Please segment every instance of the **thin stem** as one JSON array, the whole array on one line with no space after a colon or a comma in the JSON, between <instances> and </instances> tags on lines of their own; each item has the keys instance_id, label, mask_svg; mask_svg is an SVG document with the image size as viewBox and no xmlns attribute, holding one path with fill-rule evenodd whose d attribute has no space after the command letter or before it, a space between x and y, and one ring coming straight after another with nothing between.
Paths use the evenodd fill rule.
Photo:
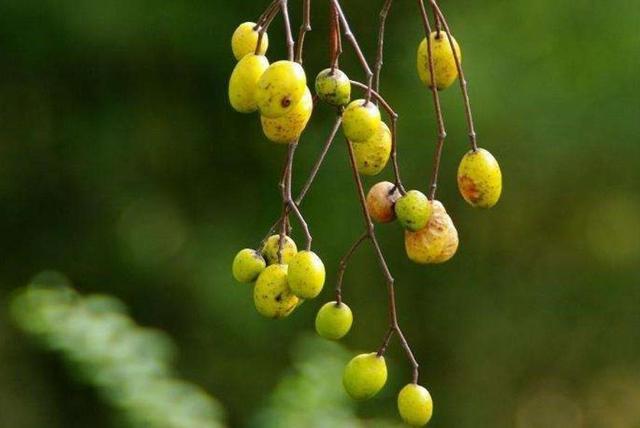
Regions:
<instances>
[{"instance_id":1,"label":"thin stem","mask_svg":"<svg viewBox=\"0 0 640 428\"><path fill-rule=\"evenodd\" d=\"M285 194L284 198L285 204L285 212L288 212L288 207L292 211L297 218L304 232L306 240L306 250L311 251L311 244L313 239L308 226L304 218L292 197L291 186L292 188L293 160L295 151L297 147L297 142L296 142L289 145L289 163L286 186L285 187Z\"/></svg>"},{"instance_id":2,"label":"thin stem","mask_svg":"<svg viewBox=\"0 0 640 428\"><path fill-rule=\"evenodd\" d=\"M280 8L278 7L280 0L276 0L272 3L273 7L268 8L265 12L267 14L264 19L262 25L261 23L258 32L258 38L254 54L258 55L260 51L260 48L264 35L275 17L276 17L280 10Z\"/></svg>"},{"instance_id":3,"label":"thin stem","mask_svg":"<svg viewBox=\"0 0 640 428\"><path fill-rule=\"evenodd\" d=\"M291 61L294 61L294 43L289 16L288 9L288 0L280 0L280 8L282 12L283 16L286 43L288 55L288 59Z\"/></svg>"},{"instance_id":4,"label":"thin stem","mask_svg":"<svg viewBox=\"0 0 640 428\"><path fill-rule=\"evenodd\" d=\"M290 146L286 156L281 179L279 183L282 199L282 215L280 219L280 226L279 240L277 254L278 262L282 264L282 252L284 248L285 237L287 234L288 207L287 198L287 193L290 181L290 175L293 159L293 151Z\"/></svg>"},{"instance_id":5,"label":"thin stem","mask_svg":"<svg viewBox=\"0 0 640 428\"><path fill-rule=\"evenodd\" d=\"M340 30L340 18L337 10L334 3L330 3L330 55L331 69L332 71L338 68L339 58L343 52L341 35Z\"/></svg>"},{"instance_id":6,"label":"thin stem","mask_svg":"<svg viewBox=\"0 0 640 428\"><path fill-rule=\"evenodd\" d=\"M303 47L306 33L312 30L311 25L311 0L303 0L303 21L299 29L298 39L297 43L296 60L298 63L302 64Z\"/></svg>"},{"instance_id":7,"label":"thin stem","mask_svg":"<svg viewBox=\"0 0 640 428\"><path fill-rule=\"evenodd\" d=\"M256 31L262 27L265 23L266 22L268 17L270 16L274 9L277 9L279 5L279 0L273 0L265 10L260 16L256 22L256 24L253 29Z\"/></svg>"},{"instance_id":8,"label":"thin stem","mask_svg":"<svg viewBox=\"0 0 640 428\"><path fill-rule=\"evenodd\" d=\"M392 5L393 0L386 0L380 12L379 17L380 22L379 26L378 39L378 44L376 61L374 67L374 72L375 78L373 88L375 91L379 91L380 81L380 76L383 63L384 40L385 26L387 17L390 9Z\"/></svg>"},{"instance_id":9,"label":"thin stem","mask_svg":"<svg viewBox=\"0 0 640 428\"><path fill-rule=\"evenodd\" d=\"M364 241L369 238L369 233L367 229L358 237L350 247L346 254L340 260L337 274L336 291L336 302L341 304L342 300L342 286L343 278L345 271L352 256L360 245Z\"/></svg>"}]
</instances>

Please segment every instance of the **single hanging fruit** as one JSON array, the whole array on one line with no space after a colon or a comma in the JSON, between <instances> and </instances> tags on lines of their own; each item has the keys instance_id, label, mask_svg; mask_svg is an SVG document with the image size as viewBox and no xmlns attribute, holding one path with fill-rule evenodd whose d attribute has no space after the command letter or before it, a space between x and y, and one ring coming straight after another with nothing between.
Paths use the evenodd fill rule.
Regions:
<instances>
[{"instance_id":1,"label":"single hanging fruit","mask_svg":"<svg viewBox=\"0 0 640 428\"><path fill-rule=\"evenodd\" d=\"M433 411L433 404L431 396L425 387L415 384L407 384L399 393L397 401L398 408L401 418L409 425L416 427L420 427L426 425L431 419Z\"/></svg>"},{"instance_id":2,"label":"single hanging fruit","mask_svg":"<svg viewBox=\"0 0 640 428\"><path fill-rule=\"evenodd\" d=\"M278 319L286 317L296 308L299 303L299 299L291 293L288 284L288 280L287 265L275 264L267 267L259 276L254 287L254 303L257 310L261 315L270 318Z\"/></svg>"},{"instance_id":3,"label":"single hanging fruit","mask_svg":"<svg viewBox=\"0 0 640 428\"><path fill-rule=\"evenodd\" d=\"M266 137L273 142L278 143L289 144L298 141L308 122L311 116L313 108L313 100L309 89L307 88L302 98L294 108L284 115L273 119L261 115L261 122L263 131Z\"/></svg>"},{"instance_id":4,"label":"single hanging fruit","mask_svg":"<svg viewBox=\"0 0 640 428\"><path fill-rule=\"evenodd\" d=\"M310 251L299 251L292 259L289 264L288 277L289 286L294 295L303 299L311 299L316 297L322 291L325 280L325 268L321 259L314 253Z\"/></svg>"},{"instance_id":5,"label":"single hanging fruit","mask_svg":"<svg viewBox=\"0 0 640 428\"><path fill-rule=\"evenodd\" d=\"M399 191L395 185L387 181L383 181L375 184L368 192L366 200L368 209L373 221L380 223L387 223L393 221L396 217L394 207L395 203L401 196Z\"/></svg>"},{"instance_id":6,"label":"single hanging fruit","mask_svg":"<svg viewBox=\"0 0 640 428\"><path fill-rule=\"evenodd\" d=\"M373 102L362 99L358 99L353 101L348 105L343 113L343 131L346 138L352 142L356 143L365 141L373 136L375 132L379 130L381 119L380 112L378 108Z\"/></svg>"},{"instance_id":7,"label":"single hanging fruit","mask_svg":"<svg viewBox=\"0 0 640 428\"><path fill-rule=\"evenodd\" d=\"M255 30L256 24L252 22L245 22L237 27L232 36L231 42L232 50L236 60L241 60L246 54L255 53L259 36L259 32ZM265 32L261 41L260 48L257 53L261 55L265 54L267 50L269 42L267 33Z\"/></svg>"},{"instance_id":8,"label":"single hanging fruit","mask_svg":"<svg viewBox=\"0 0 640 428\"><path fill-rule=\"evenodd\" d=\"M258 107L262 116L269 118L275 118L283 116L293 109L302 98L307 89L305 72L301 65L293 61L281 60L272 64L267 68L258 81L256 93L256 99Z\"/></svg>"},{"instance_id":9,"label":"single hanging fruit","mask_svg":"<svg viewBox=\"0 0 640 428\"><path fill-rule=\"evenodd\" d=\"M417 263L426 264L442 263L450 259L455 253L458 247L458 234L453 222L447 213L443 205L438 201L434 200L432 202L432 215L424 228L415 232L409 231L405 231L405 248L409 259Z\"/></svg>"},{"instance_id":10,"label":"single hanging fruit","mask_svg":"<svg viewBox=\"0 0 640 428\"><path fill-rule=\"evenodd\" d=\"M269 265L279 263L278 257L278 253L280 241L280 235L276 234L269 237L262 248L262 253ZM293 257L297 254L297 246L291 237L285 236L281 257L281 264L288 264Z\"/></svg>"},{"instance_id":11,"label":"single hanging fruit","mask_svg":"<svg viewBox=\"0 0 640 428\"><path fill-rule=\"evenodd\" d=\"M321 307L316 316L315 325L317 333L322 337L329 340L337 340L342 338L350 331L353 321L353 317L351 309L345 304L333 301L325 304Z\"/></svg>"},{"instance_id":12,"label":"single hanging fruit","mask_svg":"<svg viewBox=\"0 0 640 428\"><path fill-rule=\"evenodd\" d=\"M356 400L365 400L374 396L382 389L386 382L387 378L387 369L385 360L383 356L378 356L376 352L367 354L361 354L353 358L346 366L343 375L343 385L349 396Z\"/></svg>"},{"instance_id":13,"label":"single hanging fruit","mask_svg":"<svg viewBox=\"0 0 640 428\"><path fill-rule=\"evenodd\" d=\"M430 39L433 56L433 65L437 89L442 90L451 86L458 76L458 71L452 49L446 32L442 31L435 31L430 34ZM425 37L419 45L417 52L417 70L420 78L424 84L430 87L432 86L429 62L427 39ZM452 35L452 41L459 60L462 61L462 55L458 43Z\"/></svg>"},{"instance_id":14,"label":"single hanging fruit","mask_svg":"<svg viewBox=\"0 0 640 428\"><path fill-rule=\"evenodd\" d=\"M422 192L415 190L409 190L406 194L399 198L395 204L395 212L399 223L406 229L412 231L416 231L425 227L432 214L432 204Z\"/></svg>"},{"instance_id":15,"label":"single hanging fruit","mask_svg":"<svg viewBox=\"0 0 640 428\"><path fill-rule=\"evenodd\" d=\"M341 106L345 105L349 102L351 95L351 84L347 75L342 70L329 68L322 71L317 75L315 83L315 89L318 96L322 101L335 106Z\"/></svg>"},{"instance_id":16,"label":"single hanging fruit","mask_svg":"<svg viewBox=\"0 0 640 428\"><path fill-rule=\"evenodd\" d=\"M502 174L498 163L488 150L480 148L476 150L472 150L465 154L459 166L457 174L458 187L461 194L466 201L474 207L489 208L495 205L498 201L501 195L502 189Z\"/></svg>"},{"instance_id":17,"label":"single hanging fruit","mask_svg":"<svg viewBox=\"0 0 640 428\"><path fill-rule=\"evenodd\" d=\"M228 92L229 100L232 107L237 111L243 113L250 113L257 110L256 92L258 81L269 65L268 59L261 55L248 54L239 61L234 68L230 78Z\"/></svg>"},{"instance_id":18,"label":"single hanging fruit","mask_svg":"<svg viewBox=\"0 0 640 428\"><path fill-rule=\"evenodd\" d=\"M392 146L392 138L391 133L387 125L381 121L377 131L368 139L362 142L353 144L354 155L356 162L356 168L360 174L372 176L380 173L385 167L390 157Z\"/></svg>"},{"instance_id":19,"label":"single hanging fruit","mask_svg":"<svg viewBox=\"0 0 640 428\"><path fill-rule=\"evenodd\" d=\"M233 261L232 268L232 274L237 281L243 283L250 283L256 280L259 275L266 267L266 262L262 255L252 249L244 249L238 252Z\"/></svg>"}]
</instances>

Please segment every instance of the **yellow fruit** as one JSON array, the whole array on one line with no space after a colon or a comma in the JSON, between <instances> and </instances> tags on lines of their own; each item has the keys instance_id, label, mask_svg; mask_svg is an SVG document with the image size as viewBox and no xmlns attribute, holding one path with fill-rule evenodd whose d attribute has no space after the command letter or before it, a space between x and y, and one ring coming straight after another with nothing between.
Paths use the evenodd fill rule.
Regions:
<instances>
[{"instance_id":1,"label":"yellow fruit","mask_svg":"<svg viewBox=\"0 0 640 428\"><path fill-rule=\"evenodd\" d=\"M383 181L372 186L367 195L366 201L368 210L373 221L380 223L387 223L393 221L396 217L394 209L394 205L401 195L395 185L387 181Z\"/></svg>"},{"instance_id":2,"label":"yellow fruit","mask_svg":"<svg viewBox=\"0 0 640 428\"><path fill-rule=\"evenodd\" d=\"M495 205L498 201L501 195L502 189L502 174L498 163L491 153L484 149L480 148L475 151L472 150L465 154L458 168L457 178L459 190L465 200L474 207L489 208Z\"/></svg>"},{"instance_id":3,"label":"yellow fruit","mask_svg":"<svg viewBox=\"0 0 640 428\"><path fill-rule=\"evenodd\" d=\"M246 55L251 53L255 53L258 41L259 35L258 31L254 30L256 24L252 22L245 22L237 27L232 36L231 44L233 53L237 61L240 60ZM266 31L263 36L258 54L263 55L266 53L268 46L268 36Z\"/></svg>"},{"instance_id":4,"label":"yellow fruit","mask_svg":"<svg viewBox=\"0 0 640 428\"><path fill-rule=\"evenodd\" d=\"M437 89L442 90L448 88L455 81L458 76L458 72L454 56L446 32L442 31L439 32L435 31L430 34L431 46L433 55L434 71ZM424 84L430 87L432 86L429 63L427 40L424 38L418 47L417 56L417 70L420 78ZM458 57L462 62L462 55L458 44L452 36L453 44Z\"/></svg>"},{"instance_id":5,"label":"yellow fruit","mask_svg":"<svg viewBox=\"0 0 640 428\"><path fill-rule=\"evenodd\" d=\"M282 60L274 63L269 66L259 79L256 94L256 98L258 107L262 116L269 118L276 118L284 115L291 111L302 98L307 89L305 72L301 65L292 61Z\"/></svg>"},{"instance_id":6,"label":"yellow fruit","mask_svg":"<svg viewBox=\"0 0 640 428\"><path fill-rule=\"evenodd\" d=\"M378 356L376 352L368 354L361 354L353 358L346 366L343 375L343 385L347 393L355 400L365 400L374 396L382 389L386 382L387 378L387 369L384 357Z\"/></svg>"},{"instance_id":7,"label":"yellow fruit","mask_svg":"<svg viewBox=\"0 0 640 428\"><path fill-rule=\"evenodd\" d=\"M407 230L405 233L405 248L409 259L417 263L426 264L442 263L450 259L456 252L458 245L458 233L451 219L442 204L438 201L433 200L432 203L432 214L426 226L422 229L415 232Z\"/></svg>"},{"instance_id":8,"label":"yellow fruit","mask_svg":"<svg viewBox=\"0 0 640 428\"><path fill-rule=\"evenodd\" d=\"M354 155L356 160L356 165L358 172L364 175L376 175L382 171L386 165L390 156L392 145L392 140L391 133L387 125L381 121L377 131L368 139L362 142L353 144Z\"/></svg>"},{"instance_id":9,"label":"yellow fruit","mask_svg":"<svg viewBox=\"0 0 640 428\"><path fill-rule=\"evenodd\" d=\"M422 192L415 190L411 190L397 200L394 209L399 223L406 229L412 231L416 231L425 227L432 213L432 204Z\"/></svg>"},{"instance_id":10,"label":"yellow fruit","mask_svg":"<svg viewBox=\"0 0 640 428\"><path fill-rule=\"evenodd\" d=\"M325 280L325 268L321 259L314 253L310 251L299 251L292 259L289 264L289 286L294 295L303 299L311 299L316 297L322 290Z\"/></svg>"},{"instance_id":11,"label":"yellow fruit","mask_svg":"<svg viewBox=\"0 0 640 428\"><path fill-rule=\"evenodd\" d=\"M378 107L372 102L367 102L361 98L353 101L348 105L343 113L343 132L347 139L354 143L363 142L371 138L380 127L381 117Z\"/></svg>"},{"instance_id":12,"label":"yellow fruit","mask_svg":"<svg viewBox=\"0 0 640 428\"><path fill-rule=\"evenodd\" d=\"M290 143L295 142L299 139L307 124L311 116L313 108L313 101L311 93L307 87L302 98L294 107L294 108L284 115L277 118L268 118L261 115L261 122L263 131L266 137L270 140L277 143Z\"/></svg>"},{"instance_id":13,"label":"yellow fruit","mask_svg":"<svg viewBox=\"0 0 640 428\"><path fill-rule=\"evenodd\" d=\"M265 317L278 319L286 317L297 307L299 300L296 296L292 294L288 286L288 282L287 265L275 264L267 267L259 276L254 287L254 300L255 306L258 312Z\"/></svg>"},{"instance_id":14,"label":"yellow fruit","mask_svg":"<svg viewBox=\"0 0 640 428\"><path fill-rule=\"evenodd\" d=\"M237 281L243 283L250 283L256 280L257 276L266 268L266 263L261 254L252 249L244 249L238 252L233 261L232 268L232 274Z\"/></svg>"},{"instance_id":15,"label":"yellow fruit","mask_svg":"<svg viewBox=\"0 0 640 428\"><path fill-rule=\"evenodd\" d=\"M262 248L262 253L266 260L268 265L279 263L278 258L278 254L280 239L280 235L276 234L269 237ZM286 235L281 256L282 260L281 261L282 264L288 264L293 257L297 254L297 247L294 241Z\"/></svg>"},{"instance_id":16,"label":"yellow fruit","mask_svg":"<svg viewBox=\"0 0 640 428\"><path fill-rule=\"evenodd\" d=\"M417 427L426 425L432 417L433 409L433 404L432 399L428 391L423 387L416 384L408 384L399 392L397 403L399 412L402 419L409 425Z\"/></svg>"},{"instance_id":17,"label":"yellow fruit","mask_svg":"<svg viewBox=\"0 0 640 428\"><path fill-rule=\"evenodd\" d=\"M329 68L322 71L316 77L315 85L316 93L321 100L329 104L337 106L345 105L349 102L351 95L351 84L349 79L345 73L338 69L333 70Z\"/></svg>"},{"instance_id":18,"label":"yellow fruit","mask_svg":"<svg viewBox=\"0 0 640 428\"><path fill-rule=\"evenodd\" d=\"M351 309L345 304L332 301L323 305L318 312L315 322L316 332L322 337L329 340L338 340L345 336L349 331L353 322L353 317Z\"/></svg>"},{"instance_id":19,"label":"yellow fruit","mask_svg":"<svg viewBox=\"0 0 640 428\"><path fill-rule=\"evenodd\" d=\"M250 113L257 110L256 93L257 85L258 81L264 72L268 67L269 63L265 56L248 54L237 63L231 75L228 92L230 103L235 110L242 113Z\"/></svg>"}]
</instances>

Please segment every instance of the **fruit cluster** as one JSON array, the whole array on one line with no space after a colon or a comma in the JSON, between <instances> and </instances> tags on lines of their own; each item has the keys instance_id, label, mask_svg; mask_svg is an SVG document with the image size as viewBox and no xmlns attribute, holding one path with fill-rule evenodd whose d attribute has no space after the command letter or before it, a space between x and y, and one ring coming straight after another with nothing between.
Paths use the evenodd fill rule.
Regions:
<instances>
[{"instance_id":1,"label":"fruit cluster","mask_svg":"<svg viewBox=\"0 0 640 428\"><path fill-rule=\"evenodd\" d=\"M229 84L229 100L234 109L243 113L259 112L264 135L271 141L289 145L280 185L282 193L282 214L256 249L243 249L235 257L232 267L233 276L238 282L254 284L254 303L259 314L271 318L284 318L291 314L303 301L317 297L323 289L326 275L323 262L311 249L312 235L300 210L300 206L340 128L343 132L364 218L365 228L342 259L338 268L335 300L324 304L317 313L315 327L318 334L326 339L337 340L348 334L353 322L353 313L342 300L342 279L350 258L363 242L371 241L387 284L389 299L389 328L379 349L375 352L358 355L346 365L343 375L343 385L347 393L356 400L369 399L378 393L387 381L387 370L384 354L393 335L397 336L413 370L412 381L398 393L398 409L402 419L410 425L423 426L432 418L433 405L429 392L418 384L418 364L397 321L394 282L375 233L375 224L388 223L397 220L404 230L405 249L409 259L420 264L444 263L457 252L459 240L455 225L441 202L435 199L440 163L446 132L438 93L459 80L464 102L471 150L463 156L457 175L459 191L472 207L490 208L497 203L502 189L501 170L490 152L478 147L461 59L461 48L451 33L445 17L435 0L429 0L436 26L433 30L424 1L417 1L426 35L417 48L417 76L431 92L438 126L436 148L429 191L405 190L400 175L397 157L396 113L378 91L383 55L384 26L393 0L385 0L381 13L377 58L373 72L361 50L338 0L330 0L330 63L328 68L319 72L315 80L315 96L311 95L302 61L304 37L311 28L311 0L303 0L303 19L297 42L293 41L286 0L273 0L256 23L246 21L237 28L232 37L232 50L238 62L232 73ZM318 100L335 108L338 114L335 124L300 194L295 200L292 196L292 168L295 149ZM277 14L282 14L289 57L270 64L266 56L269 41L266 31ZM367 83L351 80L339 67L339 58L342 53L342 35L351 43L366 75ZM394 182L382 181L373 185L366 194L361 175L374 176L382 172L391 160ZM300 252L292 238L289 217L292 212L297 219L306 237L306 248ZM352 100L352 89L362 90L363 97ZM382 118L381 107L389 118L388 125Z\"/></svg>"}]
</instances>

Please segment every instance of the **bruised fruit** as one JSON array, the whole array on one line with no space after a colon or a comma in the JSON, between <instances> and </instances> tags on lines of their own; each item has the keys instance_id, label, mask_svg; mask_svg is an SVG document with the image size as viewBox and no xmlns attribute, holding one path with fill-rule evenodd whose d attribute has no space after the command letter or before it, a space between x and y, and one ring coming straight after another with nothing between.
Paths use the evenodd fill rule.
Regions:
<instances>
[{"instance_id":1,"label":"bruised fruit","mask_svg":"<svg viewBox=\"0 0 640 428\"><path fill-rule=\"evenodd\" d=\"M237 63L231 75L229 83L228 94L230 103L235 110L242 113L250 113L257 110L256 93L258 81L269 65L268 59L261 55L248 54Z\"/></svg>"},{"instance_id":2,"label":"bruised fruit","mask_svg":"<svg viewBox=\"0 0 640 428\"><path fill-rule=\"evenodd\" d=\"M435 31L430 34L430 39L433 56L433 66L437 90L442 90L448 88L455 81L458 76L458 70L451 45L445 31ZM420 78L424 84L430 87L432 86L429 62L428 47L426 38L425 37L419 45L417 53L417 70ZM462 61L461 51L457 42L452 35L451 39L455 48L455 51L460 61Z\"/></svg>"},{"instance_id":3,"label":"bruised fruit","mask_svg":"<svg viewBox=\"0 0 640 428\"><path fill-rule=\"evenodd\" d=\"M261 115L261 122L263 131L266 137L273 142L286 144L295 142L299 139L307 124L311 116L313 108L313 100L309 89L307 88L302 98L294 107L294 108L284 115L276 118L268 118Z\"/></svg>"},{"instance_id":4,"label":"bruised fruit","mask_svg":"<svg viewBox=\"0 0 640 428\"><path fill-rule=\"evenodd\" d=\"M321 259L314 253L310 251L300 251L293 257L289 263L288 278L290 288L294 295L303 299L311 299L316 297L322 290L325 280L325 268Z\"/></svg>"},{"instance_id":5,"label":"bruised fruit","mask_svg":"<svg viewBox=\"0 0 640 428\"><path fill-rule=\"evenodd\" d=\"M405 248L409 259L417 263L424 264L432 264L445 262L451 258L456 252L458 245L458 234L453 222L447 213L443 205L438 201L435 200L431 202L433 208L431 216L426 226L422 229L415 232L409 231L405 231Z\"/></svg>"},{"instance_id":6,"label":"bruised fruit","mask_svg":"<svg viewBox=\"0 0 640 428\"><path fill-rule=\"evenodd\" d=\"M333 69L329 68L322 71L316 76L315 87L317 95L322 101L335 106L341 106L345 105L349 102L351 95L351 84L347 75L339 69Z\"/></svg>"},{"instance_id":7,"label":"bruised fruit","mask_svg":"<svg viewBox=\"0 0 640 428\"><path fill-rule=\"evenodd\" d=\"M433 411L433 404L431 396L425 387L415 384L408 384L399 392L397 403L400 416L409 426L420 427L426 425L432 417Z\"/></svg>"},{"instance_id":8,"label":"bruised fruit","mask_svg":"<svg viewBox=\"0 0 640 428\"><path fill-rule=\"evenodd\" d=\"M457 176L458 185L460 193L467 202L474 207L489 208L495 205L499 200L502 190L502 174L498 163L491 153L484 149L480 148L474 151L472 150L465 154L459 166Z\"/></svg>"},{"instance_id":9,"label":"bruised fruit","mask_svg":"<svg viewBox=\"0 0 640 428\"><path fill-rule=\"evenodd\" d=\"M269 265L279 263L278 257L278 253L280 242L280 235L276 234L269 237L263 246L262 253ZM293 257L297 254L297 247L294 241L290 237L286 236L285 237L281 254L281 264L288 264Z\"/></svg>"},{"instance_id":10,"label":"bruised fruit","mask_svg":"<svg viewBox=\"0 0 640 428\"><path fill-rule=\"evenodd\" d=\"M353 317L351 309L345 304L333 301L327 303L320 308L316 317L315 324L317 333L322 337L329 340L338 340L345 336L349 331L353 322Z\"/></svg>"},{"instance_id":11,"label":"bruised fruit","mask_svg":"<svg viewBox=\"0 0 640 428\"><path fill-rule=\"evenodd\" d=\"M394 206L396 202L401 196L395 184L386 181L385 181L374 184L369 191L366 198L367 207L372 220L378 223L387 223L393 221L396 217L394 209Z\"/></svg>"},{"instance_id":12,"label":"bruised fruit","mask_svg":"<svg viewBox=\"0 0 640 428\"><path fill-rule=\"evenodd\" d=\"M381 120L380 112L378 108L373 102L362 99L358 99L353 101L348 105L343 113L343 120L342 124L345 137L353 143L362 142L372 137L379 128Z\"/></svg>"},{"instance_id":13,"label":"bruised fruit","mask_svg":"<svg viewBox=\"0 0 640 428\"><path fill-rule=\"evenodd\" d=\"M387 125L381 121L377 131L368 139L362 142L353 144L354 155L356 162L356 167L359 173L365 175L376 175L382 171L386 165L390 156L392 145L392 140L391 133Z\"/></svg>"},{"instance_id":14,"label":"bruised fruit","mask_svg":"<svg viewBox=\"0 0 640 428\"><path fill-rule=\"evenodd\" d=\"M343 375L343 386L350 397L356 400L365 400L374 396L382 389L386 382L387 378L387 369L385 360L383 356L378 356L376 352L367 354L361 354L353 358L346 366Z\"/></svg>"},{"instance_id":15,"label":"bruised fruit","mask_svg":"<svg viewBox=\"0 0 640 428\"><path fill-rule=\"evenodd\" d=\"M397 200L395 207L395 212L399 223L406 229L412 231L416 231L425 227L432 213L432 204L422 192L415 190L411 190Z\"/></svg>"},{"instance_id":16,"label":"bruised fruit","mask_svg":"<svg viewBox=\"0 0 640 428\"><path fill-rule=\"evenodd\" d=\"M232 268L232 274L237 281L243 283L250 283L256 280L257 276L266 268L266 262L261 254L252 249L244 249L238 252L233 261Z\"/></svg>"},{"instance_id":17,"label":"bruised fruit","mask_svg":"<svg viewBox=\"0 0 640 428\"><path fill-rule=\"evenodd\" d=\"M259 276L254 287L254 300L255 306L258 312L265 317L278 319L286 317L297 307L299 300L296 296L292 294L288 284L288 280L287 265L275 264L267 267Z\"/></svg>"},{"instance_id":18,"label":"bruised fruit","mask_svg":"<svg viewBox=\"0 0 640 428\"><path fill-rule=\"evenodd\" d=\"M255 30L256 24L252 22L246 22L239 25L233 33L231 42L232 50L236 60L241 60L246 54L255 53L259 37L259 32ZM260 44L260 48L257 53L263 56L266 52L268 47L268 34L265 32Z\"/></svg>"},{"instance_id":19,"label":"bruised fruit","mask_svg":"<svg viewBox=\"0 0 640 428\"><path fill-rule=\"evenodd\" d=\"M269 118L276 118L284 115L291 111L302 98L307 89L305 72L301 65L295 62L286 60L281 60L272 64L267 68L258 81L256 93L256 99L258 107L262 116Z\"/></svg>"}]
</instances>

